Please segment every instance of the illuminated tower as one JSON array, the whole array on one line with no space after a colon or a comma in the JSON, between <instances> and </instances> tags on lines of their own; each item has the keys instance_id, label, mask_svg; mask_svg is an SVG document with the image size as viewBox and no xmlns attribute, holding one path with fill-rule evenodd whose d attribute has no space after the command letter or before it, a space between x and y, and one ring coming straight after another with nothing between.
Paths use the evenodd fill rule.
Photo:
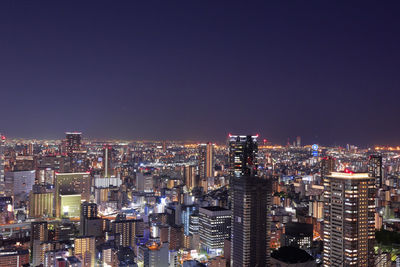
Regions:
<instances>
[{"instance_id":1,"label":"illuminated tower","mask_svg":"<svg viewBox=\"0 0 400 267\"><path fill-rule=\"evenodd\" d=\"M255 175L257 170L256 160L256 156L258 149L257 140L258 136L233 135L229 135L228 141L229 143L229 167L231 175L236 177L247 176Z\"/></svg>"},{"instance_id":2,"label":"illuminated tower","mask_svg":"<svg viewBox=\"0 0 400 267\"><path fill-rule=\"evenodd\" d=\"M343 266L347 267L354 266L361 267L374 266L374 249L373 247L375 235L375 178L366 173L355 173L347 170L344 172L332 172L324 178L324 185L325 189L324 194L324 247L323 256L324 266Z\"/></svg>"},{"instance_id":3,"label":"illuminated tower","mask_svg":"<svg viewBox=\"0 0 400 267\"><path fill-rule=\"evenodd\" d=\"M382 177L383 179L382 170L382 156L380 155L371 155L369 158L369 171L370 175L376 179L376 185L377 189L382 187Z\"/></svg>"},{"instance_id":4,"label":"illuminated tower","mask_svg":"<svg viewBox=\"0 0 400 267\"><path fill-rule=\"evenodd\" d=\"M104 168L104 177L109 178L112 172L112 150L113 152L112 146L108 145L107 144L104 148L103 164Z\"/></svg>"},{"instance_id":5,"label":"illuminated tower","mask_svg":"<svg viewBox=\"0 0 400 267\"><path fill-rule=\"evenodd\" d=\"M195 166L190 165L186 165L185 167L184 165L184 180L186 185L189 190L192 190L193 188L198 186L197 182L196 184L196 179Z\"/></svg>"},{"instance_id":6,"label":"illuminated tower","mask_svg":"<svg viewBox=\"0 0 400 267\"><path fill-rule=\"evenodd\" d=\"M202 183L203 188L207 193L208 185L207 178L215 176L214 175L214 144L208 143L206 144L200 144L199 147L199 173L200 183Z\"/></svg>"}]
</instances>

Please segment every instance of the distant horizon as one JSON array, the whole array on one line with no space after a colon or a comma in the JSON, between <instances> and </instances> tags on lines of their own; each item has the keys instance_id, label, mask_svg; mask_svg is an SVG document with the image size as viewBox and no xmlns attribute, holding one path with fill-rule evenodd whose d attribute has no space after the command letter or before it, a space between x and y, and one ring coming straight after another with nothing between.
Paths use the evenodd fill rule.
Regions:
<instances>
[{"instance_id":1,"label":"distant horizon","mask_svg":"<svg viewBox=\"0 0 400 267\"><path fill-rule=\"evenodd\" d=\"M82 140L94 141L105 142L109 141L114 142L120 141L127 142L173 142L196 143L204 143L211 142L220 145L222 145L227 142L228 138L228 134L225 141L208 139L201 140L197 139L158 139L142 138L144 139L136 138L129 138L95 137L85 136L84 132L78 131L82 133ZM313 143L305 143L301 142L301 147L308 146L315 144L325 147L329 147L333 148L337 147L341 147L345 148L347 145L351 145L361 149L366 149L378 147L400 147L400 144L380 144L380 143L365 145L360 145L351 143L339 144L327 144L315 142ZM65 136L49 138L23 137L19 137L9 136L5 135L7 140L21 140L26 141L30 140L45 141L47 140L52 141L61 141L65 139ZM270 145L286 147L287 143L272 142L268 140L265 145ZM260 135L258 142L259 146L264 144L263 139ZM293 147L293 142L296 140L291 138L290 147ZM240 134L243 135L248 135L246 134Z\"/></svg>"}]
</instances>

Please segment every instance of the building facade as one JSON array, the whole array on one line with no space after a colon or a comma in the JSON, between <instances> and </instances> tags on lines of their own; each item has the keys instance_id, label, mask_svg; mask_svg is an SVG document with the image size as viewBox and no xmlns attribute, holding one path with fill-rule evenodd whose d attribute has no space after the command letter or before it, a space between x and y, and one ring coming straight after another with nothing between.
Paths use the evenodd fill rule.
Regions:
<instances>
[{"instance_id":1,"label":"building facade","mask_svg":"<svg viewBox=\"0 0 400 267\"><path fill-rule=\"evenodd\" d=\"M366 173L355 173L347 170L344 172L333 172L324 178L324 199L325 203L324 208L324 230L323 234L324 246L323 256L324 266L374 266L374 251L373 247L375 235L375 178Z\"/></svg>"}]
</instances>

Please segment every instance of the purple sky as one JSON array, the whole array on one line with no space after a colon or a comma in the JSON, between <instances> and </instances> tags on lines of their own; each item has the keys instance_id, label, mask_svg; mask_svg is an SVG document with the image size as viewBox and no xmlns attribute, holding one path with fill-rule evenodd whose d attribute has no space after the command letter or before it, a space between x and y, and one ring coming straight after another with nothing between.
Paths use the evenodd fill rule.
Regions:
<instances>
[{"instance_id":1,"label":"purple sky","mask_svg":"<svg viewBox=\"0 0 400 267\"><path fill-rule=\"evenodd\" d=\"M190 139L223 141L229 133L260 133L261 137L277 143L285 143L289 136L292 140L299 135L305 143L338 144L400 144L400 72L400 3L396 1L221 1L210 0L174 1L23 1L0 0L0 78L1 104L0 131L13 137L61 138L65 130L80 130L87 137L141 139Z\"/></svg>"}]
</instances>

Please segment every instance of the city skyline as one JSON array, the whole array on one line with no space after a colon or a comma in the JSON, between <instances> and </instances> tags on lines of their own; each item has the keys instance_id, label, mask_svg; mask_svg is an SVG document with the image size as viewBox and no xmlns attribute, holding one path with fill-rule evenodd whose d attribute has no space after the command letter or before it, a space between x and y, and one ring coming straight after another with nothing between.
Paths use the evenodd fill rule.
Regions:
<instances>
[{"instance_id":1,"label":"city skyline","mask_svg":"<svg viewBox=\"0 0 400 267\"><path fill-rule=\"evenodd\" d=\"M400 20L397 15L400 5L396 2L386 2L382 6L367 1L358 4L317 2L265 3L216 2L212 1L191 2L183 1L146 3L126 1L111 4L107 1L61 2L45 1L38 3L2 1L0 5L0 27L3 41L1 45L0 84L3 102L2 107L1 130L11 136L22 137L57 138L67 129L79 129L92 138L146 139L150 140L185 139L224 141L229 132L259 133L275 143L284 144L288 137L303 136L303 143L340 144L352 143L362 146L373 144L397 145L400 126L396 123L399 110L396 100L400 97L398 73L400 54L397 48L400 41L398 30Z\"/></svg>"}]
</instances>

